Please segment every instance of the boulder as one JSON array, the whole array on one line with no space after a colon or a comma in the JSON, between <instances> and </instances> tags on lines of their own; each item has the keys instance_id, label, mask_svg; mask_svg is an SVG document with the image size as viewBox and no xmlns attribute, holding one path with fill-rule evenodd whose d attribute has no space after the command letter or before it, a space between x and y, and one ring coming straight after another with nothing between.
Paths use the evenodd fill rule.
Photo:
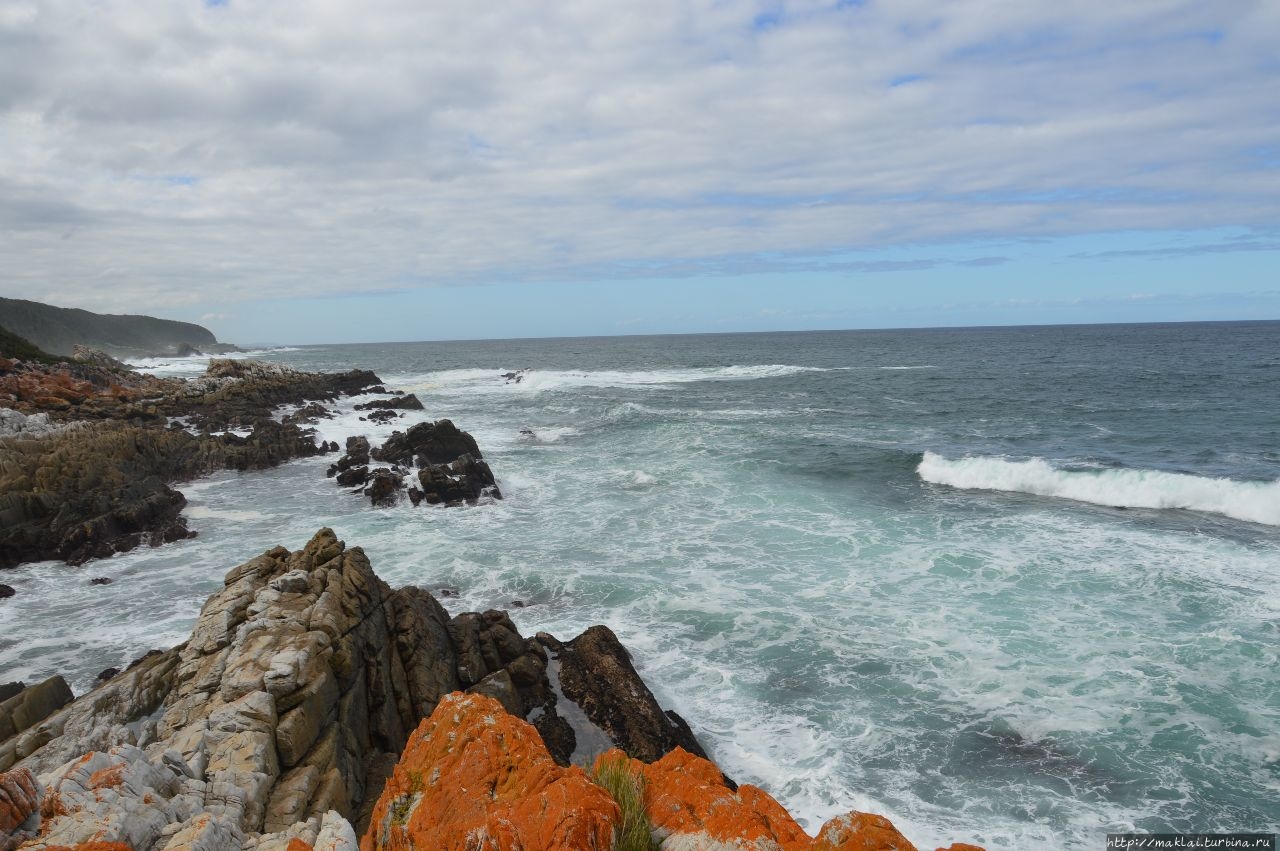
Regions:
<instances>
[{"instance_id":1,"label":"boulder","mask_svg":"<svg viewBox=\"0 0 1280 851\"><path fill-rule=\"evenodd\" d=\"M8 585L0 583L0 599L4 599L15 596L16 592L15 589Z\"/></svg>"},{"instance_id":2,"label":"boulder","mask_svg":"<svg viewBox=\"0 0 1280 851\"><path fill-rule=\"evenodd\" d=\"M459 430L448 418L434 422L420 423L403 432L394 432L388 440L371 454L374 460L408 467L447 464L465 455L480 459L482 455L473 437L466 432Z\"/></svg>"},{"instance_id":3,"label":"boulder","mask_svg":"<svg viewBox=\"0 0 1280 851\"><path fill-rule=\"evenodd\" d=\"M73 694L62 676L53 676L38 684L22 690L0 703L0 744L38 724L73 700ZM0 753L0 770L7 768L2 751Z\"/></svg>"},{"instance_id":4,"label":"boulder","mask_svg":"<svg viewBox=\"0 0 1280 851\"><path fill-rule=\"evenodd\" d=\"M374 809L368 830L361 840L361 851L467 849L601 849L611 849L615 830L621 819L618 805L578 767L565 768L554 763L533 726L506 713L499 702L481 695L448 695L416 729Z\"/></svg>"},{"instance_id":5,"label":"boulder","mask_svg":"<svg viewBox=\"0 0 1280 851\"><path fill-rule=\"evenodd\" d=\"M429 464L419 471L418 478L422 495L421 499L429 504L457 505L464 502L473 503L485 495L501 500L501 494L489 465L467 453L448 464Z\"/></svg>"},{"instance_id":6,"label":"boulder","mask_svg":"<svg viewBox=\"0 0 1280 851\"><path fill-rule=\"evenodd\" d=\"M399 492L403 487L403 475L386 468L379 468L369 472L368 484L364 492L370 498L373 505L379 507L385 507L393 505L398 501Z\"/></svg>"}]
</instances>

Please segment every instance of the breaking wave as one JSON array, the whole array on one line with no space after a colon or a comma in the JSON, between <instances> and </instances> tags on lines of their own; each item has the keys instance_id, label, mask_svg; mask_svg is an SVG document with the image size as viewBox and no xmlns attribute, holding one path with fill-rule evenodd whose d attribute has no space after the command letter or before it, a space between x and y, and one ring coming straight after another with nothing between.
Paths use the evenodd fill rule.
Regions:
<instances>
[{"instance_id":1,"label":"breaking wave","mask_svg":"<svg viewBox=\"0 0 1280 851\"><path fill-rule=\"evenodd\" d=\"M927 450L917 469L920 478L928 482L959 488L1017 492L1061 498L1107 506L1160 509L1182 509L1221 514L1238 520L1280 526L1280 481L1254 482L1141 469L1112 469L1093 471L1060 470L1039 457L1020 462L997 457L968 457L952 460Z\"/></svg>"}]
</instances>

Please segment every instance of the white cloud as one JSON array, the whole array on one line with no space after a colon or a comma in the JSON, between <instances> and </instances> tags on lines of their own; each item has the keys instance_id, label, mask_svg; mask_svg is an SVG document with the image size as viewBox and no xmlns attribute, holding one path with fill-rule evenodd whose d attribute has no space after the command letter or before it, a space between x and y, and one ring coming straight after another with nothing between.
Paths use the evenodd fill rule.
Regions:
<instances>
[{"instance_id":1,"label":"white cloud","mask_svg":"<svg viewBox=\"0 0 1280 851\"><path fill-rule=\"evenodd\" d=\"M1280 221L1280 135L1275 108L1280 7L1262 0L1029 3L1018 0L899 0L838 9L832 4L655 0L626 7L595 2L466 4L376 0L358 5L290 0L207 7L197 0L49 0L6 4L0 18L0 293L116 310L203 302L500 280L643 274L648 267L741 265L758 251L812 257L866 247L972 238L1229 225L1266 226ZM757 29L751 22L774 8L784 9L775 25Z\"/></svg>"}]
</instances>

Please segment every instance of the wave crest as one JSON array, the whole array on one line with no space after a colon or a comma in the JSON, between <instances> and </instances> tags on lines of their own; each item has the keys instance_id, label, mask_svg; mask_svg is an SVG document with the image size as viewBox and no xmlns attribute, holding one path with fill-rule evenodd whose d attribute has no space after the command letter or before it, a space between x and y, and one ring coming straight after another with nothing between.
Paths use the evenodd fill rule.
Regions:
<instances>
[{"instance_id":1,"label":"wave crest","mask_svg":"<svg viewBox=\"0 0 1280 851\"><path fill-rule=\"evenodd\" d=\"M921 480L957 488L1018 492L1108 506L1159 509L1182 509L1221 514L1235 519L1280 527L1280 481L1253 482L1140 469L1112 469L1096 471L1072 471L1056 469L1041 457L1018 462L998 457L967 457L954 460L927 450L917 469Z\"/></svg>"}]
</instances>

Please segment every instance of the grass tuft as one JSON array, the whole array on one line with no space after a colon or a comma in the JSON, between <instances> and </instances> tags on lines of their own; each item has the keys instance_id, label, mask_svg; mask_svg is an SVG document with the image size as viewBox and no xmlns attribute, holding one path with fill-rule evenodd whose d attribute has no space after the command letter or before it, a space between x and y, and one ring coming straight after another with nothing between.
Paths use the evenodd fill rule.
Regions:
<instances>
[{"instance_id":1,"label":"grass tuft","mask_svg":"<svg viewBox=\"0 0 1280 851\"><path fill-rule=\"evenodd\" d=\"M611 795L621 810L622 820L613 851L657 851L659 845L653 841L651 825L644 809L644 779L642 775L632 771L628 759L622 755L615 755L609 758L598 760L592 772L592 779Z\"/></svg>"}]
</instances>

